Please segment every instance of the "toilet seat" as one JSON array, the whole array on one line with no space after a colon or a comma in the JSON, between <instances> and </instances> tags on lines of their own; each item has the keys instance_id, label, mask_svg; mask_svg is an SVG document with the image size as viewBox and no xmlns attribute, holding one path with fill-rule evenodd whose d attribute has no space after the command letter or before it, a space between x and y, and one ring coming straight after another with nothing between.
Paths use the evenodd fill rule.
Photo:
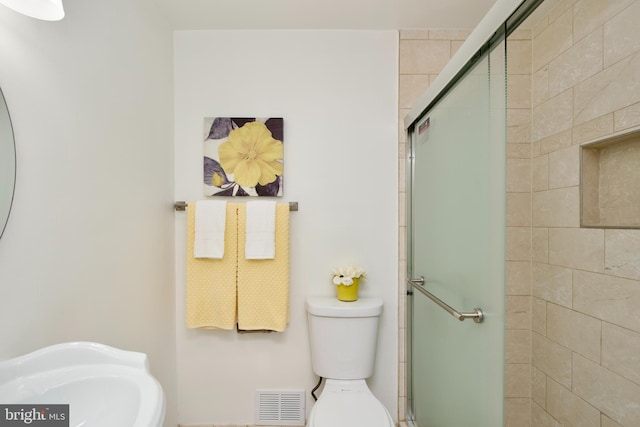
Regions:
<instances>
[{"instance_id":1,"label":"toilet seat","mask_svg":"<svg viewBox=\"0 0 640 427\"><path fill-rule=\"evenodd\" d=\"M309 416L307 427L395 427L393 420L385 407L371 392L363 380L348 381L326 380L329 382L318 400L314 405Z\"/></svg>"}]
</instances>

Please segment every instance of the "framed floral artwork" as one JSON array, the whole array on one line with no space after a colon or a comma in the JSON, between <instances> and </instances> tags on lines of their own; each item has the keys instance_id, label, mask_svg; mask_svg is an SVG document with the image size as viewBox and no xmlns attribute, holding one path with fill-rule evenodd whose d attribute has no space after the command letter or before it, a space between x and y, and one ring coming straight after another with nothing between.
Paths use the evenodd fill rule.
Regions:
<instances>
[{"instance_id":1,"label":"framed floral artwork","mask_svg":"<svg viewBox=\"0 0 640 427\"><path fill-rule=\"evenodd\" d=\"M204 119L204 196L283 196L283 118L245 118L209 117Z\"/></svg>"}]
</instances>

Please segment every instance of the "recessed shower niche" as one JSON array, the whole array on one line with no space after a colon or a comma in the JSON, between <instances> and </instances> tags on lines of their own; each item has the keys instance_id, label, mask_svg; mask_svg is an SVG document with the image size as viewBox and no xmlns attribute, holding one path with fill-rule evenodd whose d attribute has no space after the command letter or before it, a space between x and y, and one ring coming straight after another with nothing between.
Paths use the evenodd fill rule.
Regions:
<instances>
[{"instance_id":1,"label":"recessed shower niche","mask_svg":"<svg viewBox=\"0 0 640 427\"><path fill-rule=\"evenodd\" d=\"M603 139L581 146L581 227L610 228L640 228L640 128L633 131Z\"/></svg>"}]
</instances>

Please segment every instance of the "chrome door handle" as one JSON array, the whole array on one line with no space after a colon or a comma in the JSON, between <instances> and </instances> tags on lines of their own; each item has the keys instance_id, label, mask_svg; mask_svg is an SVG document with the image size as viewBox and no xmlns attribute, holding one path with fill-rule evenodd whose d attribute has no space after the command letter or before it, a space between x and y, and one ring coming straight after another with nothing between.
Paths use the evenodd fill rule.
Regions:
<instances>
[{"instance_id":1,"label":"chrome door handle","mask_svg":"<svg viewBox=\"0 0 640 427\"><path fill-rule=\"evenodd\" d=\"M410 279L406 280L416 289L422 293L458 320L463 321L468 318L472 318L475 323L481 323L484 319L484 315L481 309L475 307L472 312L459 312L431 293L424 288L426 281L421 275L419 278Z\"/></svg>"}]
</instances>

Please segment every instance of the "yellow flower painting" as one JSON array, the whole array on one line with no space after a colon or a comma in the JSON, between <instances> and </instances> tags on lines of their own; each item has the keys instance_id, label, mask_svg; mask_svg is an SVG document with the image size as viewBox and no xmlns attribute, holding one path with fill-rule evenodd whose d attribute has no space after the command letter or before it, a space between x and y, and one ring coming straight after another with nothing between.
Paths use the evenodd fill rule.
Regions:
<instances>
[{"instance_id":1,"label":"yellow flower painting","mask_svg":"<svg viewBox=\"0 0 640 427\"><path fill-rule=\"evenodd\" d=\"M205 118L204 163L204 196L282 196L283 164L284 151L283 146L283 118L223 118Z\"/></svg>"}]
</instances>

